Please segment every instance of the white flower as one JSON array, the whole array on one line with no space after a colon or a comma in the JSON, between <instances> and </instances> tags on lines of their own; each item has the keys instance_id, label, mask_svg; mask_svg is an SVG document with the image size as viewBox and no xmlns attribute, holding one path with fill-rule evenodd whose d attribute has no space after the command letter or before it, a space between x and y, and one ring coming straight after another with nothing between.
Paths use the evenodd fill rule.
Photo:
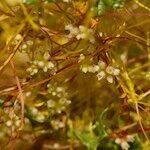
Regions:
<instances>
[{"instance_id":1,"label":"white flower","mask_svg":"<svg viewBox=\"0 0 150 150\"><path fill-rule=\"evenodd\" d=\"M80 62L85 59L85 58L84 54L80 54L79 61L77 62Z\"/></svg>"},{"instance_id":2,"label":"white flower","mask_svg":"<svg viewBox=\"0 0 150 150\"><path fill-rule=\"evenodd\" d=\"M69 38L76 37L77 40L83 39L87 39L88 40L92 43L96 42L95 41L95 37L94 39L93 33L94 33L92 29L86 29L88 28L82 25L78 26L80 27L75 27L71 24L70 24L66 26L65 25L65 30L66 30L70 31L69 35L67 37Z\"/></svg>"},{"instance_id":3,"label":"white flower","mask_svg":"<svg viewBox=\"0 0 150 150\"><path fill-rule=\"evenodd\" d=\"M27 48L27 44L22 44L21 49L23 50Z\"/></svg>"},{"instance_id":4,"label":"white flower","mask_svg":"<svg viewBox=\"0 0 150 150\"><path fill-rule=\"evenodd\" d=\"M107 78L106 78L109 83L113 83L113 77L111 76L107 76Z\"/></svg>"},{"instance_id":5,"label":"white flower","mask_svg":"<svg viewBox=\"0 0 150 150\"><path fill-rule=\"evenodd\" d=\"M22 35L21 34L17 34L15 38L15 40L19 41L20 39L21 41Z\"/></svg>"},{"instance_id":6,"label":"white flower","mask_svg":"<svg viewBox=\"0 0 150 150\"><path fill-rule=\"evenodd\" d=\"M13 121L9 120L6 122L6 124L8 127L12 126L12 122Z\"/></svg>"},{"instance_id":7,"label":"white flower","mask_svg":"<svg viewBox=\"0 0 150 150\"><path fill-rule=\"evenodd\" d=\"M106 65L106 63L102 61L99 61L98 64L99 65L101 69L105 69Z\"/></svg>"},{"instance_id":8,"label":"white flower","mask_svg":"<svg viewBox=\"0 0 150 150\"><path fill-rule=\"evenodd\" d=\"M93 66L88 66L88 71L92 73L95 73L95 70Z\"/></svg>"},{"instance_id":9,"label":"white flower","mask_svg":"<svg viewBox=\"0 0 150 150\"><path fill-rule=\"evenodd\" d=\"M54 66L54 64L50 61L49 63L48 61L47 67L48 69L52 69Z\"/></svg>"},{"instance_id":10,"label":"white flower","mask_svg":"<svg viewBox=\"0 0 150 150\"><path fill-rule=\"evenodd\" d=\"M71 104L71 100L67 100L66 103L67 105Z\"/></svg>"},{"instance_id":11,"label":"white flower","mask_svg":"<svg viewBox=\"0 0 150 150\"><path fill-rule=\"evenodd\" d=\"M78 34L79 32L78 28L76 27L74 27L71 31L70 29L70 34L74 35L74 36Z\"/></svg>"},{"instance_id":12,"label":"white flower","mask_svg":"<svg viewBox=\"0 0 150 150\"><path fill-rule=\"evenodd\" d=\"M34 70L33 68L33 72L35 75L38 71L38 69L36 67Z\"/></svg>"},{"instance_id":13,"label":"white flower","mask_svg":"<svg viewBox=\"0 0 150 150\"><path fill-rule=\"evenodd\" d=\"M95 65L94 68L95 72L99 71L100 68L99 65Z\"/></svg>"},{"instance_id":14,"label":"white flower","mask_svg":"<svg viewBox=\"0 0 150 150\"><path fill-rule=\"evenodd\" d=\"M122 140L120 138L116 138L115 141L115 143L120 145Z\"/></svg>"},{"instance_id":15,"label":"white flower","mask_svg":"<svg viewBox=\"0 0 150 150\"><path fill-rule=\"evenodd\" d=\"M65 26L65 30L67 30L71 31L73 29L73 25L71 24Z\"/></svg>"},{"instance_id":16,"label":"white flower","mask_svg":"<svg viewBox=\"0 0 150 150\"><path fill-rule=\"evenodd\" d=\"M31 109L33 115L37 115L38 113L38 109L34 107Z\"/></svg>"},{"instance_id":17,"label":"white flower","mask_svg":"<svg viewBox=\"0 0 150 150\"><path fill-rule=\"evenodd\" d=\"M98 80L100 80L105 77L105 72L104 71L100 71L96 76L97 76Z\"/></svg>"},{"instance_id":18,"label":"white flower","mask_svg":"<svg viewBox=\"0 0 150 150\"><path fill-rule=\"evenodd\" d=\"M57 103L53 100L48 100L47 102L47 106L50 108L54 107L56 104Z\"/></svg>"},{"instance_id":19,"label":"white flower","mask_svg":"<svg viewBox=\"0 0 150 150\"><path fill-rule=\"evenodd\" d=\"M76 38L78 39L76 40L85 39L87 35L84 33L80 33L82 34L77 34Z\"/></svg>"},{"instance_id":20,"label":"white flower","mask_svg":"<svg viewBox=\"0 0 150 150\"><path fill-rule=\"evenodd\" d=\"M84 66L85 67L81 67L82 72L87 73L88 71L88 67Z\"/></svg>"},{"instance_id":21,"label":"white flower","mask_svg":"<svg viewBox=\"0 0 150 150\"><path fill-rule=\"evenodd\" d=\"M106 71L108 74L113 74L114 70L115 69L111 66L107 66Z\"/></svg>"},{"instance_id":22,"label":"white flower","mask_svg":"<svg viewBox=\"0 0 150 150\"><path fill-rule=\"evenodd\" d=\"M58 94L56 92L52 92L52 95L55 96Z\"/></svg>"},{"instance_id":23,"label":"white flower","mask_svg":"<svg viewBox=\"0 0 150 150\"><path fill-rule=\"evenodd\" d=\"M115 67L113 74L114 75L116 76L120 74L120 70L116 68Z\"/></svg>"},{"instance_id":24,"label":"white flower","mask_svg":"<svg viewBox=\"0 0 150 150\"><path fill-rule=\"evenodd\" d=\"M59 122L58 126L60 127L58 128L62 128L66 125L62 122Z\"/></svg>"},{"instance_id":25,"label":"white flower","mask_svg":"<svg viewBox=\"0 0 150 150\"><path fill-rule=\"evenodd\" d=\"M127 150L131 147L130 146L126 141L123 141L120 146L121 146L122 150Z\"/></svg>"},{"instance_id":26,"label":"white flower","mask_svg":"<svg viewBox=\"0 0 150 150\"><path fill-rule=\"evenodd\" d=\"M51 57L50 56L48 52L45 52L44 55L44 59L47 60Z\"/></svg>"},{"instance_id":27,"label":"white flower","mask_svg":"<svg viewBox=\"0 0 150 150\"><path fill-rule=\"evenodd\" d=\"M131 147L130 146L128 143L129 142L133 142L134 140L134 136L130 135L128 135L124 138L116 138L115 143L121 146L122 150L127 150Z\"/></svg>"},{"instance_id":28,"label":"white flower","mask_svg":"<svg viewBox=\"0 0 150 150\"><path fill-rule=\"evenodd\" d=\"M45 120L45 116L40 113L36 116L36 119L40 121L44 121Z\"/></svg>"},{"instance_id":29,"label":"white flower","mask_svg":"<svg viewBox=\"0 0 150 150\"><path fill-rule=\"evenodd\" d=\"M38 66L42 68L43 66L44 68L44 62L42 61L38 61Z\"/></svg>"},{"instance_id":30,"label":"white flower","mask_svg":"<svg viewBox=\"0 0 150 150\"><path fill-rule=\"evenodd\" d=\"M44 72L47 72L48 70L49 69L45 66L43 69Z\"/></svg>"},{"instance_id":31,"label":"white flower","mask_svg":"<svg viewBox=\"0 0 150 150\"><path fill-rule=\"evenodd\" d=\"M125 52L126 53L122 53L120 56L120 58L123 62L124 63L128 62L127 61L127 53Z\"/></svg>"},{"instance_id":32,"label":"white flower","mask_svg":"<svg viewBox=\"0 0 150 150\"><path fill-rule=\"evenodd\" d=\"M64 90L64 88L62 87L57 87L56 90L58 92L63 92Z\"/></svg>"},{"instance_id":33,"label":"white flower","mask_svg":"<svg viewBox=\"0 0 150 150\"><path fill-rule=\"evenodd\" d=\"M28 92L27 91L25 95L27 96L25 97L29 97L31 95L31 91Z\"/></svg>"},{"instance_id":34,"label":"white flower","mask_svg":"<svg viewBox=\"0 0 150 150\"><path fill-rule=\"evenodd\" d=\"M51 123L54 129L57 130L60 128L62 128L66 125L61 121L57 120L52 120Z\"/></svg>"}]
</instances>

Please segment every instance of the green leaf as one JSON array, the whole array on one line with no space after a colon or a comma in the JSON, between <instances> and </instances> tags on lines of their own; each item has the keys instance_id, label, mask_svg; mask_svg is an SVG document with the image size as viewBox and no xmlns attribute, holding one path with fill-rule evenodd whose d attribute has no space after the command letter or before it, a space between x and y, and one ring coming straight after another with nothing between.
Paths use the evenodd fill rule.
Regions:
<instances>
[{"instance_id":1,"label":"green leaf","mask_svg":"<svg viewBox=\"0 0 150 150\"><path fill-rule=\"evenodd\" d=\"M84 144L82 145L84 145L89 149L96 150L99 145L99 138L92 132L93 133L90 132L84 131L80 133L76 133L77 138Z\"/></svg>"},{"instance_id":2,"label":"green leaf","mask_svg":"<svg viewBox=\"0 0 150 150\"><path fill-rule=\"evenodd\" d=\"M37 0L27 0L26 3L29 4L35 4L39 1Z\"/></svg>"},{"instance_id":3,"label":"green leaf","mask_svg":"<svg viewBox=\"0 0 150 150\"><path fill-rule=\"evenodd\" d=\"M104 14L107 8L106 7L106 6L103 1L101 1L98 3L97 10L98 15L100 15Z\"/></svg>"},{"instance_id":4,"label":"green leaf","mask_svg":"<svg viewBox=\"0 0 150 150\"><path fill-rule=\"evenodd\" d=\"M98 133L100 137L101 141L104 137L108 136L107 135L105 121L107 116L108 108L108 107L105 109L104 110L101 114L98 121L96 122L95 127L96 125L95 129Z\"/></svg>"},{"instance_id":5,"label":"green leaf","mask_svg":"<svg viewBox=\"0 0 150 150\"><path fill-rule=\"evenodd\" d=\"M0 97L0 107L2 107L4 102L4 97Z\"/></svg>"}]
</instances>

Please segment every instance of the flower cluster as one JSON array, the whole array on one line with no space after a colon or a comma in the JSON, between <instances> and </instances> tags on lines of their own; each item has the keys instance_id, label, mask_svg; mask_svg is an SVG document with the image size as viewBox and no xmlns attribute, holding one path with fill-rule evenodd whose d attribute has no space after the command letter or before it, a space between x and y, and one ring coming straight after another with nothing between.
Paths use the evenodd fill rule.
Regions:
<instances>
[{"instance_id":1,"label":"flower cluster","mask_svg":"<svg viewBox=\"0 0 150 150\"><path fill-rule=\"evenodd\" d=\"M14 108L15 109L13 109L9 107L5 107L3 108L3 112L1 112L1 118L0 118L3 123L4 121L4 124L1 124L0 133L0 140L1 140L6 136L4 135L11 136L12 134L15 135L17 130L20 126L21 124L21 120L19 115L20 109L20 105L17 103L15 103Z\"/></svg>"},{"instance_id":2,"label":"flower cluster","mask_svg":"<svg viewBox=\"0 0 150 150\"><path fill-rule=\"evenodd\" d=\"M94 34L93 30L88 28L85 26L81 25L78 27L76 27L71 24L65 26L65 30L69 31L69 34L66 36L69 38L73 38L74 36L77 40L84 39L85 39L91 42L92 43L96 42L95 41Z\"/></svg>"},{"instance_id":3,"label":"flower cluster","mask_svg":"<svg viewBox=\"0 0 150 150\"><path fill-rule=\"evenodd\" d=\"M53 62L48 60L50 59L50 56L48 52L45 52L43 57L40 59L35 60L31 62L31 65L28 69L27 67L27 72L29 72L32 77L33 75L37 74L40 69L44 71L44 72L48 72L46 71L51 70L54 75L56 71L56 68Z\"/></svg>"},{"instance_id":4,"label":"flower cluster","mask_svg":"<svg viewBox=\"0 0 150 150\"><path fill-rule=\"evenodd\" d=\"M68 93L67 93L65 88L63 87L58 86L58 87L55 86L51 84L49 84L47 85L48 89L48 93L52 95L51 96L54 98L47 101L47 106L50 111L53 114L57 114L55 113L59 114L62 113L71 102L72 101L68 100Z\"/></svg>"},{"instance_id":5,"label":"flower cluster","mask_svg":"<svg viewBox=\"0 0 150 150\"><path fill-rule=\"evenodd\" d=\"M50 95L51 95L51 100L50 98L47 102L47 107L50 114L51 115L56 115L58 116L54 118L56 119L52 119L51 122L52 127L56 130L57 130L64 127L65 126L64 122L59 118L63 116L58 115L60 114L66 110L66 108L71 102L68 98L68 94L65 87L53 85L50 82L47 86L48 89L47 90Z\"/></svg>"},{"instance_id":6,"label":"flower cluster","mask_svg":"<svg viewBox=\"0 0 150 150\"><path fill-rule=\"evenodd\" d=\"M43 113L41 112L43 111L39 111L36 107L30 107L29 110L32 115L33 118L39 122L43 122L46 118L47 116Z\"/></svg>"},{"instance_id":7,"label":"flower cluster","mask_svg":"<svg viewBox=\"0 0 150 150\"><path fill-rule=\"evenodd\" d=\"M32 40L28 40L24 42L23 42L19 48L20 51L25 53L29 53L30 52L30 48L33 44L33 41Z\"/></svg>"},{"instance_id":8,"label":"flower cluster","mask_svg":"<svg viewBox=\"0 0 150 150\"><path fill-rule=\"evenodd\" d=\"M121 146L122 150L128 150L130 148L130 144L129 146L128 142L134 142L134 136L130 135L126 136L126 138L117 138L115 141L115 143Z\"/></svg>"},{"instance_id":9,"label":"flower cluster","mask_svg":"<svg viewBox=\"0 0 150 150\"><path fill-rule=\"evenodd\" d=\"M61 128L65 127L65 123L59 119L54 119L56 120L52 120L51 123L52 127L56 130L60 129Z\"/></svg>"},{"instance_id":10,"label":"flower cluster","mask_svg":"<svg viewBox=\"0 0 150 150\"><path fill-rule=\"evenodd\" d=\"M99 61L97 65L87 65L85 64L81 65L81 68L82 72L86 73L88 72L93 73L97 73L97 75L96 75L99 81L100 80L106 78L106 79L109 83L113 83L114 82L113 80L113 76L118 76L120 74L120 70L119 69L114 67L110 65L106 65L106 63L102 61Z\"/></svg>"}]
</instances>

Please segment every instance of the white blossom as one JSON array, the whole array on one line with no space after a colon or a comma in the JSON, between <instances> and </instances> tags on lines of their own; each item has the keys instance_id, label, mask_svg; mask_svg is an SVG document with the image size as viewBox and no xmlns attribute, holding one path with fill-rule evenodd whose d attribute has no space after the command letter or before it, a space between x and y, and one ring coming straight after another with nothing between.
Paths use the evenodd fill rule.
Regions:
<instances>
[{"instance_id":1,"label":"white blossom","mask_svg":"<svg viewBox=\"0 0 150 150\"><path fill-rule=\"evenodd\" d=\"M94 68L95 72L99 71L100 68L99 65L94 65Z\"/></svg>"},{"instance_id":2,"label":"white blossom","mask_svg":"<svg viewBox=\"0 0 150 150\"><path fill-rule=\"evenodd\" d=\"M27 44L22 44L21 47L22 51L23 50L27 48Z\"/></svg>"},{"instance_id":3,"label":"white blossom","mask_svg":"<svg viewBox=\"0 0 150 150\"><path fill-rule=\"evenodd\" d=\"M44 68L44 62L42 61L38 61L38 66L42 68L43 66Z\"/></svg>"},{"instance_id":4,"label":"white blossom","mask_svg":"<svg viewBox=\"0 0 150 150\"><path fill-rule=\"evenodd\" d=\"M76 27L71 24L65 26L65 30L68 30L69 32L70 33L66 36L69 38L76 37L77 40L84 39L88 40L92 43L96 42L95 41L94 34L93 36L94 33L92 29L88 29L87 27L83 25L79 25L79 27Z\"/></svg>"},{"instance_id":5,"label":"white blossom","mask_svg":"<svg viewBox=\"0 0 150 150\"><path fill-rule=\"evenodd\" d=\"M98 64L99 65L101 69L105 69L106 65L107 64L103 61L99 61Z\"/></svg>"},{"instance_id":6,"label":"white blossom","mask_svg":"<svg viewBox=\"0 0 150 150\"><path fill-rule=\"evenodd\" d=\"M12 126L12 122L13 121L9 120L6 122L6 124L8 127Z\"/></svg>"},{"instance_id":7,"label":"white blossom","mask_svg":"<svg viewBox=\"0 0 150 150\"><path fill-rule=\"evenodd\" d=\"M107 66L106 71L107 73L112 74L113 74L114 70L115 69L111 66Z\"/></svg>"},{"instance_id":8,"label":"white blossom","mask_svg":"<svg viewBox=\"0 0 150 150\"><path fill-rule=\"evenodd\" d=\"M128 150L130 147L130 145L125 141L124 140L121 144L121 146L122 150Z\"/></svg>"},{"instance_id":9,"label":"white blossom","mask_svg":"<svg viewBox=\"0 0 150 150\"><path fill-rule=\"evenodd\" d=\"M56 102L53 100L48 100L47 103L47 107L52 108L56 105Z\"/></svg>"},{"instance_id":10,"label":"white blossom","mask_svg":"<svg viewBox=\"0 0 150 150\"><path fill-rule=\"evenodd\" d=\"M96 76L97 76L98 80L100 80L106 76L104 75L106 75L104 71L100 71Z\"/></svg>"},{"instance_id":11,"label":"white blossom","mask_svg":"<svg viewBox=\"0 0 150 150\"><path fill-rule=\"evenodd\" d=\"M114 75L116 76L120 74L120 70L117 68L115 68L113 74Z\"/></svg>"},{"instance_id":12,"label":"white blossom","mask_svg":"<svg viewBox=\"0 0 150 150\"><path fill-rule=\"evenodd\" d=\"M130 146L128 143L129 142L133 142L134 140L134 136L132 135L128 135L124 138L116 138L115 143L121 146L122 150L129 150Z\"/></svg>"},{"instance_id":13,"label":"white blossom","mask_svg":"<svg viewBox=\"0 0 150 150\"><path fill-rule=\"evenodd\" d=\"M85 67L81 67L82 72L87 73L88 71L88 67L84 66Z\"/></svg>"},{"instance_id":14,"label":"white blossom","mask_svg":"<svg viewBox=\"0 0 150 150\"><path fill-rule=\"evenodd\" d=\"M43 59L44 58L46 60L47 60L51 57L50 56L48 52L45 52L44 55Z\"/></svg>"},{"instance_id":15,"label":"white blossom","mask_svg":"<svg viewBox=\"0 0 150 150\"><path fill-rule=\"evenodd\" d=\"M113 77L111 76L107 76L107 80L109 83L113 83Z\"/></svg>"},{"instance_id":16,"label":"white blossom","mask_svg":"<svg viewBox=\"0 0 150 150\"><path fill-rule=\"evenodd\" d=\"M77 40L84 39L85 39L87 35L84 33L80 33L82 34L79 34L76 36Z\"/></svg>"},{"instance_id":17,"label":"white blossom","mask_svg":"<svg viewBox=\"0 0 150 150\"><path fill-rule=\"evenodd\" d=\"M19 41L20 39L21 41L22 35L21 34L17 34L15 38L15 40Z\"/></svg>"}]
</instances>

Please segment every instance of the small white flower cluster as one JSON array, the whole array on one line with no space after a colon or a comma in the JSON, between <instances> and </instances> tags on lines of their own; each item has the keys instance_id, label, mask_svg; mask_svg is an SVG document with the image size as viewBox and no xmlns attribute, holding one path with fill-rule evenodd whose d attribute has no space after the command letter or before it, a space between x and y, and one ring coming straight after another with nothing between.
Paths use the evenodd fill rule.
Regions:
<instances>
[{"instance_id":1,"label":"small white flower cluster","mask_svg":"<svg viewBox=\"0 0 150 150\"><path fill-rule=\"evenodd\" d=\"M67 93L65 88L63 87L56 87L51 84L49 84L47 85L48 89L48 93L52 95L53 97L54 98L47 101L47 104L48 110L49 108L52 114L57 114L55 113L60 114L61 114L71 102L71 101L67 99L68 95L68 93Z\"/></svg>"},{"instance_id":2,"label":"small white flower cluster","mask_svg":"<svg viewBox=\"0 0 150 150\"><path fill-rule=\"evenodd\" d=\"M60 129L61 128L65 127L65 123L62 121L58 119L54 119L56 120L52 120L51 123L52 127L56 130Z\"/></svg>"},{"instance_id":3,"label":"small white flower cluster","mask_svg":"<svg viewBox=\"0 0 150 150\"><path fill-rule=\"evenodd\" d=\"M99 70L100 69L98 65L81 65L80 70L81 68L82 72L87 73L87 72L94 73L98 72Z\"/></svg>"},{"instance_id":4,"label":"small white flower cluster","mask_svg":"<svg viewBox=\"0 0 150 150\"><path fill-rule=\"evenodd\" d=\"M66 37L71 38L76 37L77 40L84 39L85 39L91 42L92 43L94 43L95 42L94 33L92 29L88 29L88 28L82 25L81 25L78 27L76 27L71 24L65 26L65 30L69 31L70 32L68 36Z\"/></svg>"},{"instance_id":5,"label":"small white flower cluster","mask_svg":"<svg viewBox=\"0 0 150 150\"><path fill-rule=\"evenodd\" d=\"M117 138L115 141L115 143L121 146L122 150L128 150L130 147L131 146L127 143L130 142L134 142L134 140L135 140L133 135L128 135L124 138Z\"/></svg>"},{"instance_id":6,"label":"small white flower cluster","mask_svg":"<svg viewBox=\"0 0 150 150\"><path fill-rule=\"evenodd\" d=\"M10 134L11 134L11 131L15 132L16 129L20 127L21 123L20 117L16 114L15 110L12 110L12 109L8 107L9 108L4 108L4 114L3 114L7 120L5 120L5 126L7 129L7 133ZM21 108L17 105L19 104L15 104L15 107L14 107L17 111L18 109L18 107Z\"/></svg>"},{"instance_id":7,"label":"small white flower cluster","mask_svg":"<svg viewBox=\"0 0 150 150\"><path fill-rule=\"evenodd\" d=\"M51 119L51 124L53 128L53 129L57 130L62 128L66 125L65 124L62 120L62 115L59 115L66 110L66 108L71 102L68 98L68 94L65 87L61 86L58 86L58 85L54 83L54 84L49 83L48 85L47 83L47 88L48 88L47 90L50 95L51 93L51 100L50 98L47 102L48 113L49 111L50 115L57 115L57 118L56 118L52 120Z\"/></svg>"},{"instance_id":8,"label":"small white flower cluster","mask_svg":"<svg viewBox=\"0 0 150 150\"><path fill-rule=\"evenodd\" d=\"M30 107L30 111L32 115L37 121L42 122L45 120L46 116L40 111L35 107Z\"/></svg>"},{"instance_id":9,"label":"small white flower cluster","mask_svg":"<svg viewBox=\"0 0 150 150\"><path fill-rule=\"evenodd\" d=\"M49 61L50 56L48 52L45 52L43 58L38 60L35 60L31 62L31 65L28 69L27 67L27 72L29 72L31 76L32 76L38 73L38 72L41 68L44 72L47 72L49 70L53 71L53 74L55 74L56 70L54 63L51 61Z\"/></svg>"},{"instance_id":10,"label":"small white flower cluster","mask_svg":"<svg viewBox=\"0 0 150 150\"><path fill-rule=\"evenodd\" d=\"M78 63L79 63L85 59L85 58L84 54L80 54L79 58L78 59Z\"/></svg>"},{"instance_id":11,"label":"small white flower cluster","mask_svg":"<svg viewBox=\"0 0 150 150\"><path fill-rule=\"evenodd\" d=\"M107 66L105 62L101 61L99 61L97 65L84 65L86 64L81 65L81 68L79 68L83 71L82 72L86 73L88 72L93 73L97 73L97 75L96 75L99 81L100 80L106 78L106 79L109 83L113 83L114 82L113 80L113 76L118 76L120 74L120 70L119 69L114 67L110 65Z\"/></svg>"},{"instance_id":12,"label":"small white flower cluster","mask_svg":"<svg viewBox=\"0 0 150 150\"><path fill-rule=\"evenodd\" d=\"M33 41L32 40L28 40L24 42L20 45L19 50L24 53L26 53L30 52L30 48L33 44Z\"/></svg>"}]
</instances>

